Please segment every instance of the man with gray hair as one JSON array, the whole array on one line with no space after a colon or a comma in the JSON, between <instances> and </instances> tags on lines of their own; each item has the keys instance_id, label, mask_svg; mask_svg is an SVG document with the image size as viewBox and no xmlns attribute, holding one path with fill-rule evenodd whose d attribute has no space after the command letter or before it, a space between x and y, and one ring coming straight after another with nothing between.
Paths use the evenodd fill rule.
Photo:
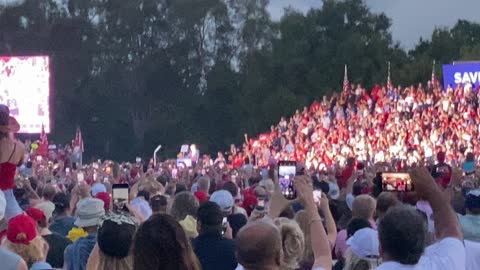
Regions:
<instances>
[{"instance_id":1,"label":"man with gray hair","mask_svg":"<svg viewBox=\"0 0 480 270\"><path fill-rule=\"evenodd\" d=\"M202 203L206 201L208 201L210 186L210 178L207 176L200 176L192 186L191 188L191 192L194 193L197 198Z\"/></svg>"},{"instance_id":2,"label":"man with gray hair","mask_svg":"<svg viewBox=\"0 0 480 270\"><path fill-rule=\"evenodd\" d=\"M209 192L210 186L210 181L209 177L203 176L197 180L197 190L195 191L198 191L206 193L208 196Z\"/></svg>"}]
</instances>

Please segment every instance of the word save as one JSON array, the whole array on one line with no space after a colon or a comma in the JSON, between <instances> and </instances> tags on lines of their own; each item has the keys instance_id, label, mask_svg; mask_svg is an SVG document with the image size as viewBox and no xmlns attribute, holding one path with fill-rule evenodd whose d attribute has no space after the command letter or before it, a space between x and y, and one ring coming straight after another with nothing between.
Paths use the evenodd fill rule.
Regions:
<instances>
[{"instance_id":1,"label":"word save","mask_svg":"<svg viewBox=\"0 0 480 270\"><path fill-rule=\"evenodd\" d=\"M480 71L475 71L477 72L456 72L454 75L455 83L458 84L462 83L462 84L466 83L470 83L475 84L478 82L480 83Z\"/></svg>"}]
</instances>

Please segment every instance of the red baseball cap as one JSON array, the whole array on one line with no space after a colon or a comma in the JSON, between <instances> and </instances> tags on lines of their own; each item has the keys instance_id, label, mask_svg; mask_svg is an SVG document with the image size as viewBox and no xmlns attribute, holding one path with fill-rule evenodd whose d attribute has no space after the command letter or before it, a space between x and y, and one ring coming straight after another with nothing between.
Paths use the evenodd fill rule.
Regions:
<instances>
[{"instance_id":1,"label":"red baseball cap","mask_svg":"<svg viewBox=\"0 0 480 270\"><path fill-rule=\"evenodd\" d=\"M100 192L96 194L95 198L102 200L104 203L104 208L107 212L110 208L110 204L111 200L110 195L108 192Z\"/></svg>"},{"instance_id":2,"label":"red baseball cap","mask_svg":"<svg viewBox=\"0 0 480 270\"><path fill-rule=\"evenodd\" d=\"M194 193L194 195L198 200L200 204L202 204L208 201L209 200L208 196L205 192L199 191L198 191Z\"/></svg>"},{"instance_id":3,"label":"red baseball cap","mask_svg":"<svg viewBox=\"0 0 480 270\"><path fill-rule=\"evenodd\" d=\"M254 195L250 194L245 194L244 197L242 207L246 210L248 215L250 215L253 210L254 210L258 203L258 200Z\"/></svg>"},{"instance_id":4,"label":"red baseball cap","mask_svg":"<svg viewBox=\"0 0 480 270\"><path fill-rule=\"evenodd\" d=\"M28 245L32 240L36 238L37 232L35 221L29 216L25 214L21 214L16 216L9 221L7 231L7 239L11 242L15 244L21 244Z\"/></svg>"},{"instance_id":5,"label":"red baseball cap","mask_svg":"<svg viewBox=\"0 0 480 270\"><path fill-rule=\"evenodd\" d=\"M40 209L31 207L25 211L26 214L31 217L34 221L39 222L44 222L47 220L44 212L41 210Z\"/></svg>"}]
</instances>

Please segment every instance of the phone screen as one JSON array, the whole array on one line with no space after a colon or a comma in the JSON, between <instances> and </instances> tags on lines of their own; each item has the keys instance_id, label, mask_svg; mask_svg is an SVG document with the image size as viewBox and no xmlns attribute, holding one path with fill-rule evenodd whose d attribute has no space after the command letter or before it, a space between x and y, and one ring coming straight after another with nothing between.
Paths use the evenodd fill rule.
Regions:
<instances>
[{"instance_id":1,"label":"phone screen","mask_svg":"<svg viewBox=\"0 0 480 270\"><path fill-rule=\"evenodd\" d=\"M296 197L296 190L294 184L294 178L296 175L296 162L294 161L280 161L279 163L278 176L280 188L282 193L286 199L291 200L295 199Z\"/></svg>"},{"instance_id":2,"label":"phone screen","mask_svg":"<svg viewBox=\"0 0 480 270\"><path fill-rule=\"evenodd\" d=\"M114 210L118 211L123 209L125 205L129 202L129 185L127 184L115 184L112 186L112 190L113 194L112 195Z\"/></svg>"},{"instance_id":3,"label":"phone screen","mask_svg":"<svg viewBox=\"0 0 480 270\"><path fill-rule=\"evenodd\" d=\"M78 183L80 183L84 182L84 174L81 172L77 174L77 179Z\"/></svg>"},{"instance_id":4,"label":"phone screen","mask_svg":"<svg viewBox=\"0 0 480 270\"><path fill-rule=\"evenodd\" d=\"M316 203L320 202L322 195L322 191L320 190L314 190L313 192L313 196L315 203Z\"/></svg>"},{"instance_id":5,"label":"phone screen","mask_svg":"<svg viewBox=\"0 0 480 270\"><path fill-rule=\"evenodd\" d=\"M265 207L265 201L263 200L258 200L258 202L257 206L261 207Z\"/></svg>"},{"instance_id":6,"label":"phone screen","mask_svg":"<svg viewBox=\"0 0 480 270\"><path fill-rule=\"evenodd\" d=\"M226 231L227 227L227 223L228 223L227 217L224 217L222 221L222 235L224 235Z\"/></svg>"},{"instance_id":7,"label":"phone screen","mask_svg":"<svg viewBox=\"0 0 480 270\"><path fill-rule=\"evenodd\" d=\"M407 192L409 192L414 191L414 187L409 174L407 173L383 173L382 176L382 190L385 191Z\"/></svg>"}]
</instances>

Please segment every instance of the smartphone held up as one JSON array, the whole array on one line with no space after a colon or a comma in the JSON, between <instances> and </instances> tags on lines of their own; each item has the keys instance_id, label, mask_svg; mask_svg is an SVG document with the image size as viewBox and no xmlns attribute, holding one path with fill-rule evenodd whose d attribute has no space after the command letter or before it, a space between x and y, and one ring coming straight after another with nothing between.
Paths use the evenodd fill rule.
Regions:
<instances>
[{"instance_id":1,"label":"smartphone held up","mask_svg":"<svg viewBox=\"0 0 480 270\"><path fill-rule=\"evenodd\" d=\"M320 190L314 190L313 193L314 202L318 204L321 200L322 195L322 191Z\"/></svg>"},{"instance_id":2,"label":"smartphone held up","mask_svg":"<svg viewBox=\"0 0 480 270\"><path fill-rule=\"evenodd\" d=\"M278 176L280 188L282 193L286 199L291 200L296 199L297 196L295 187L294 183L294 179L297 173L296 170L296 162L294 161L280 161L278 164Z\"/></svg>"},{"instance_id":3,"label":"smartphone held up","mask_svg":"<svg viewBox=\"0 0 480 270\"><path fill-rule=\"evenodd\" d=\"M407 173L382 173L382 190L384 191L397 192L409 192L414 191L414 186L409 174Z\"/></svg>"},{"instance_id":4,"label":"smartphone held up","mask_svg":"<svg viewBox=\"0 0 480 270\"><path fill-rule=\"evenodd\" d=\"M112 187L112 193L113 205L114 211L120 211L125 210L126 204L130 203L129 202L129 185L127 184L114 184Z\"/></svg>"},{"instance_id":5,"label":"smartphone held up","mask_svg":"<svg viewBox=\"0 0 480 270\"><path fill-rule=\"evenodd\" d=\"M222 224L222 235L224 235L225 234L227 230L228 222L227 217L223 217Z\"/></svg>"}]
</instances>

